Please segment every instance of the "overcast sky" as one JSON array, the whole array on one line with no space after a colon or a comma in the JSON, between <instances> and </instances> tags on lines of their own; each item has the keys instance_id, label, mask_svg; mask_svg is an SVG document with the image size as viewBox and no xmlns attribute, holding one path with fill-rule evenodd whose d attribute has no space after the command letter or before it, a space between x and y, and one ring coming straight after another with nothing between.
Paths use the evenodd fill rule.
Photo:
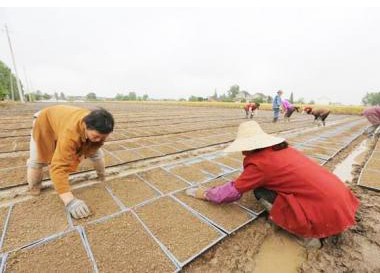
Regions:
<instances>
[{"instance_id":1,"label":"overcast sky","mask_svg":"<svg viewBox=\"0 0 380 280\"><path fill-rule=\"evenodd\" d=\"M366 92L380 91L380 8L329 8L0 8L0 27L6 23L10 29L19 73L25 85L25 72L30 81L29 88L50 93L63 92L67 95L83 95L93 91L99 96L113 97L117 93L127 93L134 90L138 95L148 94L152 98L179 98L193 95L204 96L213 95L215 88L219 94L224 93L234 84L251 93L260 92L273 95L278 89L284 89L286 99L293 91L296 99L303 96L308 100L326 100L348 104L359 104ZM5 32L0 32L0 60L11 66L10 54Z\"/></svg>"}]
</instances>

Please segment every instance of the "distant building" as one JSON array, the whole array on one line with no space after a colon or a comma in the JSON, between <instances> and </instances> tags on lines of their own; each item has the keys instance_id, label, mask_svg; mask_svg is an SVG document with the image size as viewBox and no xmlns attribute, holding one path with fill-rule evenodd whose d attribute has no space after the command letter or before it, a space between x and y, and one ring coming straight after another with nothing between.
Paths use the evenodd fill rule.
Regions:
<instances>
[{"instance_id":1,"label":"distant building","mask_svg":"<svg viewBox=\"0 0 380 280\"><path fill-rule=\"evenodd\" d=\"M245 100L247 102L251 102L255 100L261 100L259 101L264 102L267 100L267 96L265 94L261 93L257 93L253 94L253 95L245 91L242 91L238 93L234 99L235 102L241 102Z\"/></svg>"},{"instance_id":2,"label":"distant building","mask_svg":"<svg viewBox=\"0 0 380 280\"><path fill-rule=\"evenodd\" d=\"M253 100L253 96L249 93L245 91L240 91L235 97L233 100L236 102L240 102L244 101L249 102Z\"/></svg>"}]
</instances>

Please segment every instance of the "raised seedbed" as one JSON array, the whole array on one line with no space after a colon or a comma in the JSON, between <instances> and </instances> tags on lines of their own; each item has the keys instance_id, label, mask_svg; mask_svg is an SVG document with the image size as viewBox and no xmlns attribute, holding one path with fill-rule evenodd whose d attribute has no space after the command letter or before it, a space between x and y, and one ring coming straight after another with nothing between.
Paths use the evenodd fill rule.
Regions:
<instances>
[{"instance_id":1,"label":"raised seedbed","mask_svg":"<svg viewBox=\"0 0 380 280\"><path fill-rule=\"evenodd\" d=\"M86 226L86 231L91 249L98 266L99 272L137 273L145 273L172 272L176 270L176 267L149 234L145 231L143 227L130 212L128 212L104 221Z\"/></svg>"},{"instance_id":2,"label":"raised seedbed","mask_svg":"<svg viewBox=\"0 0 380 280\"><path fill-rule=\"evenodd\" d=\"M113 194L127 207L132 207L145 201L153 198L158 196L158 193L142 180L135 175L131 175L122 178L118 178L111 181L107 182L107 184L110 188Z\"/></svg>"},{"instance_id":3,"label":"raised seedbed","mask_svg":"<svg viewBox=\"0 0 380 280\"><path fill-rule=\"evenodd\" d=\"M103 185L97 184L92 186L80 188L73 191L74 196L84 201L91 210L91 216L83 219L78 220L74 220L74 224L83 224L88 222L94 220L110 215L121 210L117 205Z\"/></svg>"},{"instance_id":4,"label":"raised seedbed","mask_svg":"<svg viewBox=\"0 0 380 280\"><path fill-rule=\"evenodd\" d=\"M153 185L162 192L165 193L185 188L190 185L187 184L187 183L173 175L161 168L155 168L138 174L142 177L142 178Z\"/></svg>"},{"instance_id":5,"label":"raised seedbed","mask_svg":"<svg viewBox=\"0 0 380 280\"><path fill-rule=\"evenodd\" d=\"M57 194L45 194L36 198L15 204L12 209L9 222L6 233L2 250L3 252L13 250L38 240L63 231L68 228L68 224L64 205Z\"/></svg>"},{"instance_id":6,"label":"raised seedbed","mask_svg":"<svg viewBox=\"0 0 380 280\"><path fill-rule=\"evenodd\" d=\"M208 246L220 239L223 235L214 228L195 216L170 197L164 197L136 209L136 212L151 231L174 255L179 261L183 263L202 251Z\"/></svg>"},{"instance_id":7,"label":"raised seedbed","mask_svg":"<svg viewBox=\"0 0 380 280\"><path fill-rule=\"evenodd\" d=\"M73 231L55 239L51 240L46 243L40 244L34 247L19 250L10 254L7 259L5 272L12 273L88 273L93 272L93 267L84 247L78 231Z\"/></svg>"}]
</instances>

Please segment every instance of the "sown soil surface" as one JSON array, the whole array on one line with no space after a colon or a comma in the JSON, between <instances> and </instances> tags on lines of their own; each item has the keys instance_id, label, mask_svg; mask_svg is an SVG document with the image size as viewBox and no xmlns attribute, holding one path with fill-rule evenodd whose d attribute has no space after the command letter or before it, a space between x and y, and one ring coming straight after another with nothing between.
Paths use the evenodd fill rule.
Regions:
<instances>
[{"instance_id":1,"label":"sown soil surface","mask_svg":"<svg viewBox=\"0 0 380 280\"><path fill-rule=\"evenodd\" d=\"M93 268L85 250L78 232L74 231L67 234L59 238L37 246L35 247L23 249L12 253L9 255L6 266L6 272L19 273L88 273L93 272Z\"/></svg>"},{"instance_id":2,"label":"sown soil surface","mask_svg":"<svg viewBox=\"0 0 380 280\"><path fill-rule=\"evenodd\" d=\"M139 148L134 150L136 153L140 155L144 158L154 157L161 156L164 154L162 153L149 148Z\"/></svg>"},{"instance_id":3,"label":"sown soil surface","mask_svg":"<svg viewBox=\"0 0 380 280\"><path fill-rule=\"evenodd\" d=\"M170 145L161 145L157 146L153 146L152 148L157 151L161 152L161 153L166 155L169 154L175 153L181 150L182 149L177 149L174 147Z\"/></svg>"},{"instance_id":4,"label":"sown soil surface","mask_svg":"<svg viewBox=\"0 0 380 280\"><path fill-rule=\"evenodd\" d=\"M205 160L202 161L191 165L191 166L205 171L215 176L225 173L221 166L215 163Z\"/></svg>"},{"instance_id":5,"label":"sown soil surface","mask_svg":"<svg viewBox=\"0 0 380 280\"><path fill-rule=\"evenodd\" d=\"M235 204L223 204L219 205L187 196L183 191L179 193L175 194L176 197L202 215L213 221L216 224L220 226L228 231L232 231L238 227L242 225L253 217L245 210Z\"/></svg>"},{"instance_id":6,"label":"sown soil surface","mask_svg":"<svg viewBox=\"0 0 380 280\"><path fill-rule=\"evenodd\" d=\"M118 151L112 152L115 156L124 162L126 162L138 160L143 158L142 156L134 152L134 149L133 151L127 150L121 150L123 151Z\"/></svg>"},{"instance_id":7,"label":"sown soil surface","mask_svg":"<svg viewBox=\"0 0 380 280\"><path fill-rule=\"evenodd\" d=\"M206 180L209 176L204 173L199 169L194 167L182 165L179 165L169 170L171 171L170 172L177 175L181 177L187 181L194 184L200 183Z\"/></svg>"},{"instance_id":8,"label":"sown soil surface","mask_svg":"<svg viewBox=\"0 0 380 280\"><path fill-rule=\"evenodd\" d=\"M168 197L164 197L138 208L136 211L139 216L149 228L152 232L176 257L180 262L184 262L189 258L198 253L204 248L209 245L220 236L217 231L195 216L177 202Z\"/></svg>"},{"instance_id":9,"label":"sown soil surface","mask_svg":"<svg viewBox=\"0 0 380 280\"><path fill-rule=\"evenodd\" d=\"M53 234L55 234L65 230L68 226L65 209L64 205L56 194L46 194L27 201L15 204L12 210L3 245L2 251L4 252L15 249Z\"/></svg>"},{"instance_id":10,"label":"sown soil surface","mask_svg":"<svg viewBox=\"0 0 380 280\"><path fill-rule=\"evenodd\" d=\"M239 169L237 168L242 168L243 164L242 161L241 161L227 157L219 157L212 160L223 164L232 168Z\"/></svg>"},{"instance_id":11,"label":"sown soil surface","mask_svg":"<svg viewBox=\"0 0 380 280\"><path fill-rule=\"evenodd\" d=\"M367 187L378 188L380 191L380 171L373 170L367 169L362 173L360 181L360 185L367 186Z\"/></svg>"},{"instance_id":12,"label":"sown soil surface","mask_svg":"<svg viewBox=\"0 0 380 280\"><path fill-rule=\"evenodd\" d=\"M162 192L166 193L177 190L182 189L188 186L189 185L185 182L174 176L163 169L161 168L154 168L156 169L152 169L145 172L139 173L140 176L153 185Z\"/></svg>"},{"instance_id":13,"label":"sown soil surface","mask_svg":"<svg viewBox=\"0 0 380 280\"><path fill-rule=\"evenodd\" d=\"M83 224L93 220L95 220L108 215L112 214L121 210L117 205L108 192L101 183L96 185L88 187L77 189L73 191L74 196L81 200L85 201L91 212L90 216L86 218L77 220L73 219L75 225L79 224Z\"/></svg>"},{"instance_id":14,"label":"sown soil surface","mask_svg":"<svg viewBox=\"0 0 380 280\"><path fill-rule=\"evenodd\" d=\"M0 189L3 187L25 183L27 182L26 176L26 172L27 168L24 166L20 166L22 167L18 167L5 169L0 170Z\"/></svg>"},{"instance_id":15,"label":"sown soil surface","mask_svg":"<svg viewBox=\"0 0 380 280\"><path fill-rule=\"evenodd\" d=\"M86 231L92 252L98 266L99 272L122 273L132 273L173 272L176 268L170 260L160 248L158 244L148 234L141 225L131 213L125 213L121 215L102 222L86 226Z\"/></svg>"},{"instance_id":16,"label":"sown soil surface","mask_svg":"<svg viewBox=\"0 0 380 280\"><path fill-rule=\"evenodd\" d=\"M118 178L111 181L105 182L110 188L113 194L120 199L123 204L128 207L132 207L144 201L158 196L158 193L143 181L135 175L131 175L123 178Z\"/></svg>"}]
</instances>

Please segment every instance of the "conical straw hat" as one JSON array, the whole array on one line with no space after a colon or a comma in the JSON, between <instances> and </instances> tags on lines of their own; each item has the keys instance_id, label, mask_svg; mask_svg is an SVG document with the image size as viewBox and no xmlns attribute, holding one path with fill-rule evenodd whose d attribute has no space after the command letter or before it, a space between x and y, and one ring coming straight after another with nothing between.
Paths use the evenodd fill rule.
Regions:
<instances>
[{"instance_id":1,"label":"conical straw hat","mask_svg":"<svg viewBox=\"0 0 380 280\"><path fill-rule=\"evenodd\" d=\"M236 139L223 151L225 152L229 152L248 151L263 148L269 147L280 143L286 140L283 138L271 136L263 131L257 122L253 121L249 121L240 124L237 135Z\"/></svg>"}]
</instances>

